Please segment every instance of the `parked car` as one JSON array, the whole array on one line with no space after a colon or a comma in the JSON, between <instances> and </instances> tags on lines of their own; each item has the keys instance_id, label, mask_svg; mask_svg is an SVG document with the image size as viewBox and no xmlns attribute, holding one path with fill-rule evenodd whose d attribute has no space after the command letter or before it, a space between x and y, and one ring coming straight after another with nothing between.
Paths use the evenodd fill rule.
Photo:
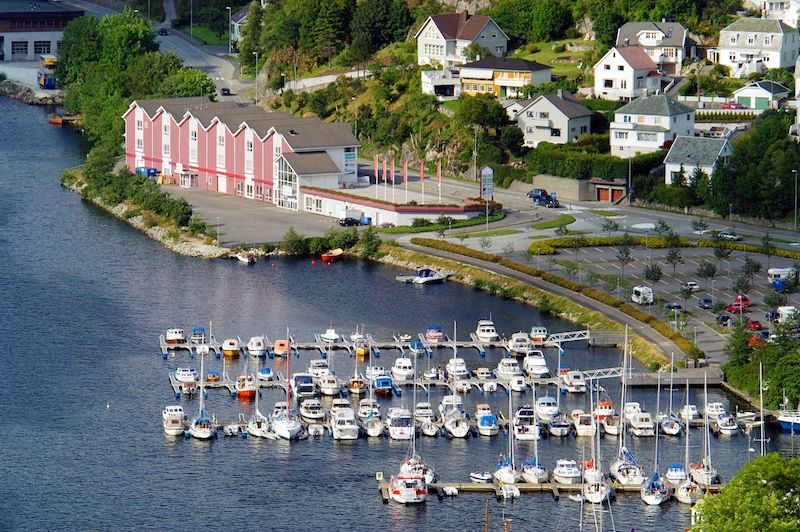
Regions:
<instances>
[{"instance_id":1,"label":"parked car","mask_svg":"<svg viewBox=\"0 0 800 532\"><path fill-rule=\"evenodd\" d=\"M158 30L158 34L159 36L163 36L168 35L168 31L167 29L163 27Z\"/></svg>"},{"instance_id":2,"label":"parked car","mask_svg":"<svg viewBox=\"0 0 800 532\"><path fill-rule=\"evenodd\" d=\"M222 96L230 96L231 94L231 92L229 88L224 87L220 89L220 92Z\"/></svg>"},{"instance_id":3,"label":"parked car","mask_svg":"<svg viewBox=\"0 0 800 532\"><path fill-rule=\"evenodd\" d=\"M542 204L547 208L556 208L560 207L560 203L559 202L555 197L549 196L542 200Z\"/></svg>"},{"instance_id":4,"label":"parked car","mask_svg":"<svg viewBox=\"0 0 800 532\"><path fill-rule=\"evenodd\" d=\"M360 220L350 217L346 217L339 220L339 225L343 227L356 226L360 225Z\"/></svg>"},{"instance_id":5,"label":"parked car","mask_svg":"<svg viewBox=\"0 0 800 532\"><path fill-rule=\"evenodd\" d=\"M529 199L535 200L537 198L544 196L548 196L547 190L538 188L535 188L529 191L526 194Z\"/></svg>"},{"instance_id":6,"label":"parked car","mask_svg":"<svg viewBox=\"0 0 800 532\"><path fill-rule=\"evenodd\" d=\"M686 282L682 284L682 288L686 289L690 289L692 292L696 292L700 291L700 287L698 283L695 281L686 281Z\"/></svg>"},{"instance_id":7,"label":"parked car","mask_svg":"<svg viewBox=\"0 0 800 532\"><path fill-rule=\"evenodd\" d=\"M726 307L726 310L731 313L735 313L737 314L743 312L747 309L747 306L743 304L740 302L733 302Z\"/></svg>"},{"instance_id":8,"label":"parked car","mask_svg":"<svg viewBox=\"0 0 800 532\"><path fill-rule=\"evenodd\" d=\"M731 230L723 230L716 233L721 239L733 241L741 241L742 237L733 231Z\"/></svg>"},{"instance_id":9,"label":"parked car","mask_svg":"<svg viewBox=\"0 0 800 532\"><path fill-rule=\"evenodd\" d=\"M737 102L727 102L722 105L722 109L728 110L735 109L747 109L747 108L744 104Z\"/></svg>"},{"instance_id":10,"label":"parked car","mask_svg":"<svg viewBox=\"0 0 800 532\"><path fill-rule=\"evenodd\" d=\"M734 302L736 302L740 303L746 307L747 307L751 306L751 302L746 294L737 294L734 299Z\"/></svg>"},{"instance_id":11,"label":"parked car","mask_svg":"<svg viewBox=\"0 0 800 532\"><path fill-rule=\"evenodd\" d=\"M751 320L747 322L746 326L747 330L754 331L760 331L764 328L761 322L757 320Z\"/></svg>"},{"instance_id":12,"label":"parked car","mask_svg":"<svg viewBox=\"0 0 800 532\"><path fill-rule=\"evenodd\" d=\"M765 312L765 317L766 321L771 322L777 322L779 317L777 311L772 310Z\"/></svg>"},{"instance_id":13,"label":"parked car","mask_svg":"<svg viewBox=\"0 0 800 532\"><path fill-rule=\"evenodd\" d=\"M725 314L721 314L716 316L715 322L719 325L724 326L728 326L732 321L732 316Z\"/></svg>"},{"instance_id":14,"label":"parked car","mask_svg":"<svg viewBox=\"0 0 800 532\"><path fill-rule=\"evenodd\" d=\"M709 309L713 308L713 301L711 298L707 297L703 297L698 300L698 307L704 309Z\"/></svg>"},{"instance_id":15,"label":"parked car","mask_svg":"<svg viewBox=\"0 0 800 532\"><path fill-rule=\"evenodd\" d=\"M681 305L677 303L666 303L664 306L664 311L667 313L671 313L680 314L683 310Z\"/></svg>"},{"instance_id":16,"label":"parked car","mask_svg":"<svg viewBox=\"0 0 800 532\"><path fill-rule=\"evenodd\" d=\"M749 338L748 342L748 346L751 347L758 347L763 345L767 342L766 341L763 337L757 334L754 334Z\"/></svg>"}]
</instances>

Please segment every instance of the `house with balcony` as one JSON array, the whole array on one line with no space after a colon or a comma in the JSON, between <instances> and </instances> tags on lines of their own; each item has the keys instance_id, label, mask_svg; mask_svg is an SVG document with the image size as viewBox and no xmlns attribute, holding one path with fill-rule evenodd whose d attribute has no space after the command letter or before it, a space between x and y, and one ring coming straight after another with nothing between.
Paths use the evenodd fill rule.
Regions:
<instances>
[{"instance_id":1,"label":"house with balcony","mask_svg":"<svg viewBox=\"0 0 800 532\"><path fill-rule=\"evenodd\" d=\"M790 27L797 28L800 17L800 1L796 0L766 0L761 3L761 10L763 18L773 19L781 21Z\"/></svg>"},{"instance_id":2,"label":"house with balcony","mask_svg":"<svg viewBox=\"0 0 800 532\"><path fill-rule=\"evenodd\" d=\"M152 168L181 187L209 190L272 203L280 207L293 210L304 209L302 187L334 189L355 184L358 180L357 171L358 142L348 123L324 123L317 118L297 118L286 112L270 113L259 107L228 102L212 102L193 97L133 101L123 116L126 165L131 172L139 167Z\"/></svg>"},{"instance_id":3,"label":"house with balcony","mask_svg":"<svg viewBox=\"0 0 800 532\"><path fill-rule=\"evenodd\" d=\"M450 67L464 64L468 61L464 55L464 49L474 42L486 48L496 57L501 57L505 55L509 38L492 18L487 16L471 15L466 11L459 13L447 13L428 17L415 35L417 42L418 65L436 64L442 67Z\"/></svg>"},{"instance_id":4,"label":"house with balcony","mask_svg":"<svg viewBox=\"0 0 800 532\"><path fill-rule=\"evenodd\" d=\"M491 94L497 98L521 98L525 96L524 88L528 86L535 86L552 80L552 68L533 61L517 58L507 58L490 56L473 62L467 63L460 67L459 72L462 93L470 95L485 94Z\"/></svg>"},{"instance_id":5,"label":"house with balcony","mask_svg":"<svg viewBox=\"0 0 800 532\"><path fill-rule=\"evenodd\" d=\"M640 46L661 71L673 75L679 73L684 59L692 60L696 58L697 43L689 36L688 29L679 23L662 21L660 22L628 22L618 29L616 43L617 47L635 45Z\"/></svg>"},{"instance_id":6,"label":"house with balcony","mask_svg":"<svg viewBox=\"0 0 800 532\"><path fill-rule=\"evenodd\" d=\"M457 69L451 67L440 70L431 70L421 71L421 89L422 93L436 96L440 100L444 100L457 99L461 93L461 82Z\"/></svg>"},{"instance_id":7,"label":"house with balcony","mask_svg":"<svg viewBox=\"0 0 800 532\"><path fill-rule=\"evenodd\" d=\"M653 59L648 55L644 48L638 45L617 46L608 51L594 66L594 97L611 100L631 100L647 94L653 94L660 91L662 75Z\"/></svg>"},{"instance_id":8,"label":"house with balcony","mask_svg":"<svg viewBox=\"0 0 800 532\"><path fill-rule=\"evenodd\" d=\"M695 110L664 95L653 96L643 96L628 103L616 110L614 120L610 125L610 140L611 154L620 157L630 157L640 153L653 152L669 146L678 136L694 136Z\"/></svg>"},{"instance_id":9,"label":"house with balcony","mask_svg":"<svg viewBox=\"0 0 800 532\"><path fill-rule=\"evenodd\" d=\"M548 142L558 144L564 144L575 141L580 135L591 132L591 119L593 112L578 102L572 94L559 89L557 93L542 95L534 100L517 114L517 122L524 135L523 146L536 148L540 142Z\"/></svg>"},{"instance_id":10,"label":"house with balcony","mask_svg":"<svg viewBox=\"0 0 800 532\"><path fill-rule=\"evenodd\" d=\"M785 68L793 66L798 58L798 53L800 46L800 36L795 28L789 26L780 20L744 17L737 20L720 31L718 48L709 52L709 59L730 68L732 77L746 77L754 73L759 73L772 68Z\"/></svg>"},{"instance_id":11,"label":"house with balcony","mask_svg":"<svg viewBox=\"0 0 800 532\"><path fill-rule=\"evenodd\" d=\"M665 168L665 184L671 185L682 176L688 185L698 169L708 176L712 175L718 164L723 164L732 154L732 148L727 138L720 138L685 136L678 136L672 144L664 160Z\"/></svg>"}]
</instances>

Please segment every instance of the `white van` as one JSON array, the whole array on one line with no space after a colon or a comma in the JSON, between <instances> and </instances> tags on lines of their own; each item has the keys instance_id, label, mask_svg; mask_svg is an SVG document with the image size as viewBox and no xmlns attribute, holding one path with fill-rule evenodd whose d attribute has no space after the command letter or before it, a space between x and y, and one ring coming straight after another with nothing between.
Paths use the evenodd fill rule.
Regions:
<instances>
[{"instance_id":1,"label":"white van","mask_svg":"<svg viewBox=\"0 0 800 532\"><path fill-rule=\"evenodd\" d=\"M769 268L767 271L767 278L770 283L775 280L779 280L796 279L797 273L794 268Z\"/></svg>"},{"instance_id":2,"label":"white van","mask_svg":"<svg viewBox=\"0 0 800 532\"><path fill-rule=\"evenodd\" d=\"M640 305L644 305L653 303L654 299L653 295L653 291L650 287L644 286L635 286L632 291L631 300L635 303Z\"/></svg>"},{"instance_id":3,"label":"white van","mask_svg":"<svg viewBox=\"0 0 800 532\"><path fill-rule=\"evenodd\" d=\"M794 317L798 310L795 306L781 306L777 308L778 323L784 323Z\"/></svg>"}]
</instances>

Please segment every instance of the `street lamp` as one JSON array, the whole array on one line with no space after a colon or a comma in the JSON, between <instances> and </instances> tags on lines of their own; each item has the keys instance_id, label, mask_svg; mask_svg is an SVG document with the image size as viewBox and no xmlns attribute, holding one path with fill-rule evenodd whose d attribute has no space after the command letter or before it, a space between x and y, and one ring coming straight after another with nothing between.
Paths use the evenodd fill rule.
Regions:
<instances>
[{"instance_id":1,"label":"street lamp","mask_svg":"<svg viewBox=\"0 0 800 532\"><path fill-rule=\"evenodd\" d=\"M714 279L713 278L711 282L712 298L712 305L716 302L714 294L715 294L715 289L714 285L716 280Z\"/></svg>"},{"instance_id":2,"label":"street lamp","mask_svg":"<svg viewBox=\"0 0 800 532\"><path fill-rule=\"evenodd\" d=\"M256 105L258 105L258 51L254 51L253 54L255 57L255 97Z\"/></svg>"},{"instance_id":3,"label":"street lamp","mask_svg":"<svg viewBox=\"0 0 800 532\"><path fill-rule=\"evenodd\" d=\"M190 0L190 38L193 38L193 0Z\"/></svg>"},{"instance_id":4,"label":"street lamp","mask_svg":"<svg viewBox=\"0 0 800 532\"><path fill-rule=\"evenodd\" d=\"M228 34L228 53L231 54L232 52L231 43L232 17L231 12L231 8L230 6L226 6L226 11L227 9L229 17Z\"/></svg>"},{"instance_id":5,"label":"street lamp","mask_svg":"<svg viewBox=\"0 0 800 532\"><path fill-rule=\"evenodd\" d=\"M794 223L795 243L797 243L797 217L798 195L798 182L797 178L798 170L791 170L794 175Z\"/></svg>"},{"instance_id":6,"label":"street lamp","mask_svg":"<svg viewBox=\"0 0 800 532\"><path fill-rule=\"evenodd\" d=\"M358 137L357 122L357 104L354 103L354 134L357 140ZM356 98L354 95L352 98L351 96L351 101L356 102Z\"/></svg>"},{"instance_id":7,"label":"street lamp","mask_svg":"<svg viewBox=\"0 0 800 532\"><path fill-rule=\"evenodd\" d=\"M148 5L148 20L151 20L151 15L150 0L148 0L147 7Z\"/></svg>"},{"instance_id":8,"label":"street lamp","mask_svg":"<svg viewBox=\"0 0 800 532\"><path fill-rule=\"evenodd\" d=\"M216 225L217 241L217 245L221 247L220 232L220 222L221 218L220 217L216 217Z\"/></svg>"}]
</instances>

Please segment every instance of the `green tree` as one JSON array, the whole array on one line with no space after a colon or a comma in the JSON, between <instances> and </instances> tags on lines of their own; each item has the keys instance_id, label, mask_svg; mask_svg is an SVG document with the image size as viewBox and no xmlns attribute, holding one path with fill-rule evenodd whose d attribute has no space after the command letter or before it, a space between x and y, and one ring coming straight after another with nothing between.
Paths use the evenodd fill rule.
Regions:
<instances>
[{"instance_id":1,"label":"green tree","mask_svg":"<svg viewBox=\"0 0 800 532\"><path fill-rule=\"evenodd\" d=\"M676 273L676 269L677 265L685 263L685 259L682 257L682 253L681 248L672 247L668 249L665 257L665 261L672 266L673 270L673 278Z\"/></svg>"},{"instance_id":2,"label":"green tree","mask_svg":"<svg viewBox=\"0 0 800 532\"><path fill-rule=\"evenodd\" d=\"M409 28L413 20L405 2L401 0L365 0L358 4L354 10L350 27L352 38L352 45L351 49L356 60L364 60L377 50L392 42L405 38Z\"/></svg>"},{"instance_id":3,"label":"green tree","mask_svg":"<svg viewBox=\"0 0 800 532\"><path fill-rule=\"evenodd\" d=\"M471 42L468 46L464 48L463 53L465 59L469 62L475 61L482 58L491 57L492 53L489 49L477 42Z\"/></svg>"},{"instance_id":4,"label":"green tree","mask_svg":"<svg viewBox=\"0 0 800 532\"><path fill-rule=\"evenodd\" d=\"M750 355L752 351L748 344L751 334L739 320L734 323L733 329L727 341L724 349L731 365L738 366L742 366L746 364L750 361Z\"/></svg>"},{"instance_id":5,"label":"green tree","mask_svg":"<svg viewBox=\"0 0 800 532\"><path fill-rule=\"evenodd\" d=\"M375 229L371 226L370 226L362 232L359 241L361 248L361 254L362 258L374 258L379 252L381 242Z\"/></svg>"},{"instance_id":6,"label":"green tree","mask_svg":"<svg viewBox=\"0 0 800 532\"><path fill-rule=\"evenodd\" d=\"M99 20L93 16L82 16L69 22L64 30L61 49L59 53L60 60L56 69L56 75L61 86L66 88L74 83L82 81L89 72L91 64L99 60L100 56L99 27Z\"/></svg>"},{"instance_id":7,"label":"green tree","mask_svg":"<svg viewBox=\"0 0 800 532\"><path fill-rule=\"evenodd\" d=\"M503 126L507 123L507 116L505 111L498 101L492 95L484 94L474 96L470 96L462 95L459 99L460 104L455 114L455 119L464 124L470 124L484 128L499 128Z\"/></svg>"},{"instance_id":8,"label":"green tree","mask_svg":"<svg viewBox=\"0 0 800 532\"><path fill-rule=\"evenodd\" d=\"M201 70L193 68L184 68L173 73L165 79L161 87L161 96L169 97L209 96L212 100L216 100L216 87L213 80Z\"/></svg>"},{"instance_id":9,"label":"green tree","mask_svg":"<svg viewBox=\"0 0 800 532\"><path fill-rule=\"evenodd\" d=\"M262 27L262 23L264 20L264 12L259 1L252 1L249 6L245 22L241 29L241 35L238 42L239 56L238 54L239 61L242 65L255 66L255 59L254 52L258 52L263 55L263 48L261 47Z\"/></svg>"},{"instance_id":10,"label":"green tree","mask_svg":"<svg viewBox=\"0 0 800 532\"><path fill-rule=\"evenodd\" d=\"M684 309L685 307L686 309L688 299L692 296L693 291L690 287L686 286L682 286L679 290L679 294L683 302Z\"/></svg>"},{"instance_id":11,"label":"green tree","mask_svg":"<svg viewBox=\"0 0 800 532\"><path fill-rule=\"evenodd\" d=\"M737 278L734 283L733 288L737 293L741 293L745 294L749 292L752 287L751 278L747 274L743 272Z\"/></svg>"},{"instance_id":12,"label":"green tree","mask_svg":"<svg viewBox=\"0 0 800 532\"><path fill-rule=\"evenodd\" d=\"M478 242L479 246L484 252L488 252L488 251L491 247L493 242L490 236L483 236L479 238Z\"/></svg>"},{"instance_id":13,"label":"green tree","mask_svg":"<svg viewBox=\"0 0 800 532\"><path fill-rule=\"evenodd\" d=\"M631 263L634 260L631 254L631 248L629 243L630 238L627 232L623 235L623 243L618 247L615 255L618 262L620 263L622 272L621 276L624 278L625 274L625 269L626 265Z\"/></svg>"},{"instance_id":14,"label":"green tree","mask_svg":"<svg viewBox=\"0 0 800 532\"><path fill-rule=\"evenodd\" d=\"M648 264L644 266L643 273L644 278L651 283L654 284L660 281L663 275L662 269L656 264Z\"/></svg>"},{"instance_id":15,"label":"green tree","mask_svg":"<svg viewBox=\"0 0 800 532\"><path fill-rule=\"evenodd\" d=\"M768 261L767 268L770 268L771 262L771 257L774 251L774 247L772 245L772 241L769 231L761 239L760 253L766 256Z\"/></svg>"},{"instance_id":16,"label":"green tree","mask_svg":"<svg viewBox=\"0 0 800 532\"><path fill-rule=\"evenodd\" d=\"M135 98L143 98L161 96L161 88L164 80L182 68L182 60L173 53L155 52L149 52L132 60L129 67L125 72L125 92Z\"/></svg>"},{"instance_id":17,"label":"green tree","mask_svg":"<svg viewBox=\"0 0 800 532\"><path fill-rule=\"evenodd\" d=\"M152 27L150 23L137 15L132 9L126 7L122 13L102 18L98 25L98 35L100 43L100 55L99 60L101 64L115 71L121 72L126 69L130 61L148 52L157 51L158 47Z\"/></svg>"},{"instance_id":18,"label":"green tree","mask_svg":"<svg viewBox=\"0 0 800 532\"><path fill-rule=\"evenodd\" d=\"M604 218L601 228L602 231L607 233L610 238L611 233L619 230L620 226L618 222L612 218Z\"/></svg>"},{"instance_id":19,"label":"green tree","mask_svg":"<svg viewBox=\"0 0 800 532\"><path fill-rule=\"evenodd\" d=\"M749 257L745 257L744 262L742 269L742 273L746 275L749 279L752 284L754 276L762 270L762 266L760 262L754 260Z\"/></svg>"},{"instance_id":20,"label":"green tree","mask_svg":"<svg viewBox=\"0 0 800 532\"><path fill-rule=\"evenodd\" d=\"M717 259L720 263L729 259L732 252L728 244L727 240L723 239L718 233L713 236L712 241L713 242L714 254Z\"/></svg>"},{"instance_id":21,"label":"green tree","mask_svg":"<svg viewBox=\"0 0 800 532\"><path fill-rule=\"evenodd\" d=\"M538 1L533 4L531 14L532 17L531 24L527 37L531 41L549 41L558 39L563 37L565 30L572 25L571 13L563 3L555 1L547 1L549 2Z\"/></svg>"},{"instance_id":22,"label":"green tree","mask_svg":"<svg viewBox=\"0 0 800 532\"><path fill-rule=\"evenodd\" d=\"M717 267L713 263L709 261L704 259L697 268L696 273L697 277L704 280L706 291L708 286L708 281L712 279L716 276L717 272Z\"/></svg>"},{"instance_id":23,"label":"green tree","mask_svg":"<svg viewBox=\"0 0 800 532\"><path fill-rule=\"evenodd\" d=\"M297 232L293 227L290 227L284 235L280 246L281 250L287 253L295 255L301 255L306 254L308 250L307 248L305 236Z\"/></svg>"},{"instance_id":24,"label":"green tree","mask_svg":"<svg viewBox=\"0 0 800 532\"><path fill-rule=\"evenodd\" d=\"M663 218L658 218L654 226L654 230L659 236L665 233L669 233L673 230L671 228Z\"/></svg>"},{"instance_id":25,"label":"green tree","mask_svg":"<svg viewBox=\"0 0 800 532\"><path fill-rule=\"evenodd\" d=\"M695 232L702 233L708 229L709 225L704 218L698 218L693 220L692 220L691 224L692 228Z\"/></svg>"},{"instance_id":26,"label":"green tree","mask_svg":"<svg viewBox=\"0 0 800 532\"><path fill-rule=\"evenodd\" d=\"M554 231L555 235L559 237L564 237L568 235L570 231L566 225L559 225Z\"/></svg>"}]
</instances>

